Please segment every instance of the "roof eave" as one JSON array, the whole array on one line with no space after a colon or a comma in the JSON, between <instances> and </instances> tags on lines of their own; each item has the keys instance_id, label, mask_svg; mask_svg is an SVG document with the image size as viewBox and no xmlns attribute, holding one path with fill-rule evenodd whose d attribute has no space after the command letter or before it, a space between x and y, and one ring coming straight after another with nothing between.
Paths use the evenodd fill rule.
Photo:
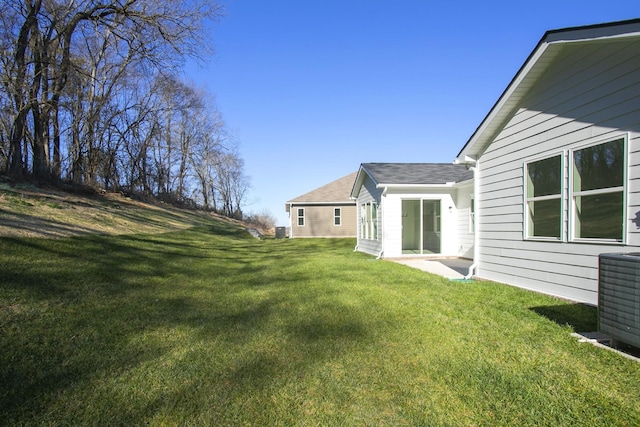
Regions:
<instances>
[{"instance_id":1,"label":"roof eave","mask_svg":"<svg viewBox=\"0 0 640 427\"><path fill-rule=\"evenodd\" d=\"M547 68L561 49L561 44L541 43L525 63L508 86L455 159L459 162L473 162L479 157L503 126L505 121L510 117L524 96L538 78Z\"/></svg>"},{"instance_id":2,"label":"roof eave","mask_svg":"<svg viewBox=\"0 0 640 427\"><path fill-rule=\"evenodd\" d=\"M376 184L376 188L385 188L392 189L407 188L411 189L418 188L432 189L437 188L450 188L455 186L456 182L446 182L448 183L434 184L400 184L396 183L394 184L390 184L381 183L377 185Z\"/></svg>"},{"instance_id":3,"label":"roof eave","mask_svg":"<svg viewBox=\"0 0 640 427\"><path fill-rule=\"evenodd\" d=\"M639 28L640 20L636 19L628 21L599 25L554 30L546 32L502 94L459 153L458 153L455 163L464 163L476 161L499 132L517 107L522 99L541 75L550 65L564 46L568 44L634 36L640 36Z\"/></svg>"},{"instance_id":4,"label":"roof eave","mask_svg":"<svg viewBox=\"0 0 640 427\"><path fill-rule=\"evenodd\" d=\"M349 200L324 201L320 202L304 201L292 201L287 203L288 206L311 205L333 205L344 204L348 205L349 204L353 204L353 200L349 198Z\"/></svg>"},{"instance_id":5,"label":"roof eave","mask_svg":"<svg viewBox=\"0 0 640 427\"><path fill-rule=\"evenodd\" d=\"M368 175L372 181L376 182L375 181L372 175L367 171L365 167L361 164L359 169L350 194L350 199L354 200L359 197L360 190L364 182L365 175Z\"/></svg>"}]
</instances>

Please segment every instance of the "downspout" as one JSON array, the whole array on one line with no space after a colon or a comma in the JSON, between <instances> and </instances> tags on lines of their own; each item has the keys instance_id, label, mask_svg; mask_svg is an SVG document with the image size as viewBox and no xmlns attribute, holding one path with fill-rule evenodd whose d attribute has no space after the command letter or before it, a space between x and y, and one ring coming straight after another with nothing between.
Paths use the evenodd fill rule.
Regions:
<instances>
[{"instance_id":1,"label":"downspout","mask_svg":"<svg viewBox=\"0 0 640 427\"><path fill-rule=\"evenodd\" d=\"M479 166L480 168L479 160L475 160L475 166L469 168L473 173L474 184L473 182L474 189L473 191L474 195L474 238L473 261L472 265L469 267L468 272L464 279L467 280L471 279L473 275L477 270L479 251L479 198L478 199L479 191Z\"/></svg>"},{"instance_id":2,"label":"downspout","mask_svg":"<svg viewBox=\"0 0 640 427\"><path fill-rule=\"evenodd\" d=\"M360 224L361 218L360 220L360 215L359 208L360 210L359 204L357 200L357 198L355 198L356 204L356 244L353 250L353 252L357 252L359 247L360 233L361 226ZM349 198L353 198L352 196Z\"/></svg>"},{"instance_id":3,"label":"downspout","mask_svg":"<svg viewBox=\"0 0 640 427\"><path fill-rule=\"evenodd\" d=\"M381 249L376 259L381 259L383 255L384 251L384 217L385 219L384 212L384 205L383 198L385 198L387 193L388 188L389 187L385 186L381 195L380 206L379 204L380 210L380 222L381 224L379 232L378 230L378 235L381 241Z\"/></svg>"},{"instance_id":4,"label":"downspout","mask_svg":"<svg viewBox=\"0 0 640 427\"><path fill-rule=\"evenodd\" d=\"M293 210L292 212L293 207L293 203L289 203L289 237L290 239L294 238L294 234L293 229L294 231L293 222Z\"/></svg>"}]
</instances>

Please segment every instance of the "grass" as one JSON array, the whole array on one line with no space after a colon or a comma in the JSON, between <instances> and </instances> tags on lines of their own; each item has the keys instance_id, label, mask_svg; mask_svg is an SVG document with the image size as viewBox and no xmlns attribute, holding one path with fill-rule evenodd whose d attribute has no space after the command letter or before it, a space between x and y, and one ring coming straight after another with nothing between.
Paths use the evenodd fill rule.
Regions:
<instances>
[{"instance_id":1,"label":"grass","mask_svg":"<svg viewBox=\"0 0 640 427\"><path fill-rule=\"evenodd\" d=\"M578 342L569 333L595 329L596 310L491 282L457 283L352 251L354 240L257 240L231 225L210 220L206 225L165 233L110 236L89 235L62 239L2 238L0 257L0 425L236 425L323 426L382 425L469 426L473 425L640 426L640 365L611 352Z\"/></svg>"}]
</instances>

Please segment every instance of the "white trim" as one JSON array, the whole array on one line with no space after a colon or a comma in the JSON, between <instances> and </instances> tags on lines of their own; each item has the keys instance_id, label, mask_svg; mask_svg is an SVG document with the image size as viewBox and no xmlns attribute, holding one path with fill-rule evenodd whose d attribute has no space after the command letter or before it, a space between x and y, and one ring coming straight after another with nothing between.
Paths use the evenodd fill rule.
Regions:
<instances>
[{"instance_id":1,"label":"white trim","mask_svg":"<svg viewBox=\"0 0 640 427\"><path fill-rule=\"evenodd\" d=\"M333 226L334 226L338 227L342 225L342 209L338 207L339 208L334 207L333 210ZM339 219L338 224L336 224L336 219ZM338 211L338 215L336 215L336 211Z\"/></svg>"},{"instance_id":2,"label":"white trim","mask_svg":"<svg viewBox=\"0 0 640 427\"><path fill-rule=\"evenodd\" d=\"M568 165L569 172L568 179L568 191L567 196L568 210L568 241L576 243L600 243L625 245L627 241L628 186L629 138L629 133L627 132L614 137L603 138L577 144L567 151ZM577 151L616 141L623 140L623 171L622 186L611 187L600 189L581 191L574 191L574 170L573 153ZM587 238L575 237L575 219L576 211L575 200L576 194L583 196L618 193L622 190L622 222L621 239L593 238Z\"/></svg>"},{"instance_id":3,"label":"white trim","mask_svg":"<svg viewBox=\"0 0 640 427\"><path fill-rule=\"evenodd\" d=\"M452 182L448 182L444 184L393 184L385 183L377 184L376 188L402 189L404 188L411 189L418 189L422 188L427 189L434 189L441 188L446 189L451 188L455 186L460 183Z\"/></svg>"},{"instance_id":4,"label":"white trim","mask_svg":"<svg viewBox=\"0 0 640 427\"><path fill-rule=\"evenodd\" d=\"M494 136L501 128L503 122L526 94L555 59L565 45L580 43L590 43L615 39L625 40L640 37L640 22L636 20L630 20L611 24L570 28L546 32L504 91L458 154L456 160L463 163L475 160L481 156L492 141Z\"/></svg>"},{"instance_id":5,"label":"white trim","mask_svg":"<svg viewBox=\"0 0 640 427\"><path fill-rule=\"evenodd\" d=\"M334 201L312 202L307 202L303 201L289 202L290 207L299 207L296 205L301 205L305 206L309 205L328 206L340 205L351 206L356 206L356 200L348 200L346 201Z\"/></svg>"},{"instance_id":6,"label":"white trim","mask_svg":"<svg viewBox=\"0 0 640 427\"><path fill-rule=\"evenodd\" d=\"M523 229L523 240L530 240L535 241L539 240L549 242L561 242L565 241L564 219L565 203L564 204L565 194L564 187L565 179L565 151L545 156L539 156L523 162L523 216L524 220ZM560 156L560 184L559 193L550 195L534 197L534 196L529 197L528 193L529 187L529 165L538 162L555 158ZM551 236L538 236L530 234L530 214L529 203L539 201L547 201L550 200L560 200L559 232L559 236L555 237Z\"/></svg>"},{"instance_id":7,"label":"white trim","mask_svg":"<svg viewBox=\"0 0 640 427\"><path fill-rule=\"evenodd\" d=\"M441 256L443 253L443 231L442 227L443 213L443 201L445 197L444 195L436 196L438 195L430 195L426 196L416 196L400 197L399 199L402 205L405 201L413 201L419 203L419 247L420 255ZM439 211L439 215L434 215L434 233L439 237L439 252L435 253L424 253L424 201L433 202L438 202ZM415 254L403 254L402 246L404 246L404 233L402 233L400 241L401 247L400 252L400 256L403 257L415 256ZM401 219L401 223L403 223L405 219ZM401 213L404 217L402 210Z\"/></svg>"}]
</instances>

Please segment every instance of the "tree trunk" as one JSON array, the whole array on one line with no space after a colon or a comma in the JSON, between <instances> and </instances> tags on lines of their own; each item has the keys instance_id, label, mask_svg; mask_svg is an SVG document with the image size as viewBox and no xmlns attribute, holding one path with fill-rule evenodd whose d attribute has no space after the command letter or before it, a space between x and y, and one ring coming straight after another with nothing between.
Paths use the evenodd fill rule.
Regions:
<instances>
[{"instance_id":1,"label":"tree trunk","mask_svg":"<svg viewBox=\"0 0 640 427\"><path fill-rule=\"evenodd\" d=\"M25 98L25 84L27 72L27 68L25 59L31 33L37 25L37 15L41 7L41 0L37 0L30 2L25 2L28 13L18 35L14 57L15 67L14 93L13 94L16 112L11 128L9 155L9 174L16 176L21 176L25 168L23 161L22 145L25 133L28 109L28 102Z\"/></svg>"}]
</instances>

